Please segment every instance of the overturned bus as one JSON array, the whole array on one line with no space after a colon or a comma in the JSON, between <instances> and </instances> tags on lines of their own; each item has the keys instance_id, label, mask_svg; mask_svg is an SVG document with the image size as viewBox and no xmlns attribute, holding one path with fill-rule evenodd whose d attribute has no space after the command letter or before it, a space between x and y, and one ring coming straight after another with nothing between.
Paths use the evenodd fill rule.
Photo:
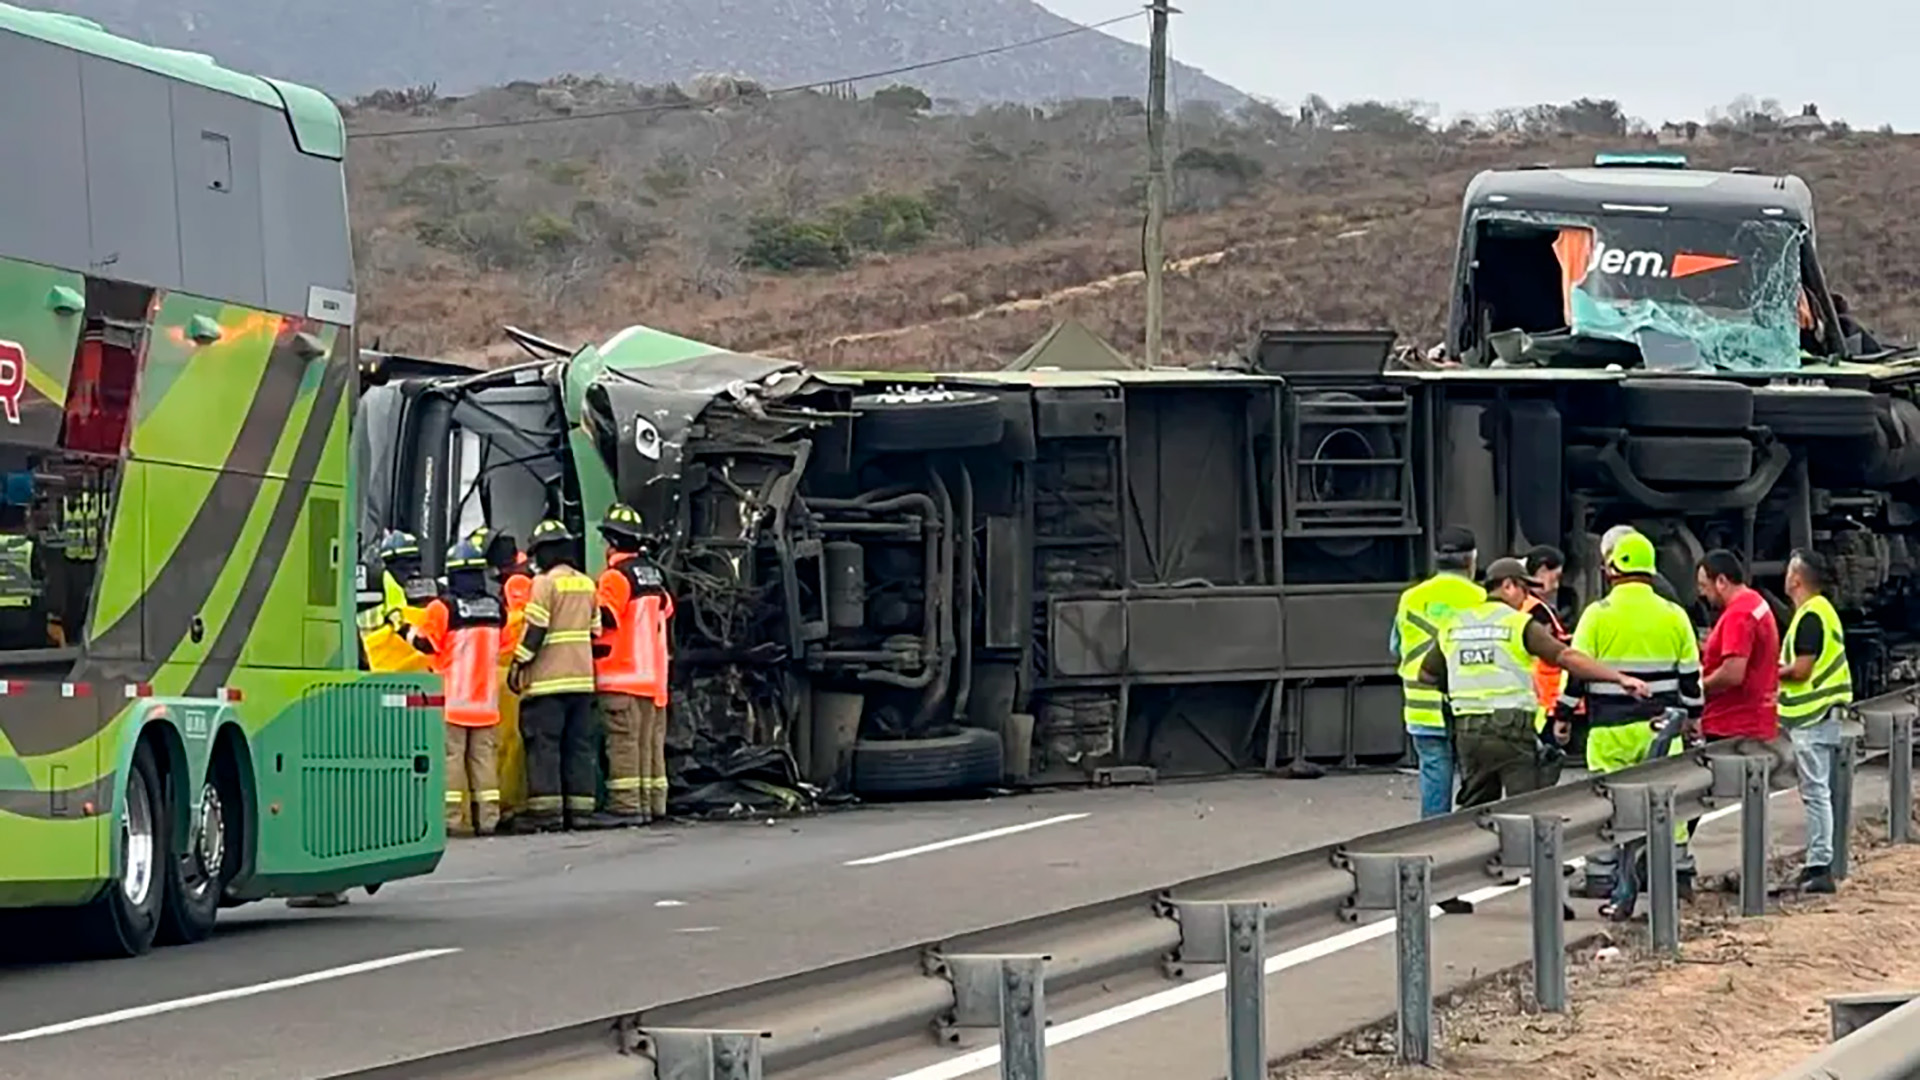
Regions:
<instances>
[{"instance_id":1,"label":"overturned bus","mask_svg":"<svg viewBox=\"0 0 1920 1080\"><path fill-rule=\"evenodd\" d=\"M1432 533L1447 523L1471 526L1488 554L1551 542L1569 553L1568 606L1598 595L1598 534L1628 521L1656 540L1663 574L1688 594L1695 560L1712 546L1740 551L1767 586L1795 547L1830 555L1862 693L1906 677L1916 529L1920 521L1920 411L1910 399L1920 367L1888 350L1868 358L1820 275L1806 185L1792 180L1642 163L1484 174L1467 197L1449 341L1429 354L1392 353L1390 333L1272 331L1231 368L1137 370L1118 358L1052 364L1043 348L1006 371L942 375L818 372L634 327L599 345L477 375L379 356L362 407L362 537L406 528L431 552L483 521L521 537L543 515L589 530L612 498L632 503L657 529L677 604L669 755L677 799L744 755L776 753L817 786L873 798L1020 782L1128 782L1158 775L1397 762L1405 744L1388 634L1398 591L1428 571Z\"/></svg>"}]
</instances>

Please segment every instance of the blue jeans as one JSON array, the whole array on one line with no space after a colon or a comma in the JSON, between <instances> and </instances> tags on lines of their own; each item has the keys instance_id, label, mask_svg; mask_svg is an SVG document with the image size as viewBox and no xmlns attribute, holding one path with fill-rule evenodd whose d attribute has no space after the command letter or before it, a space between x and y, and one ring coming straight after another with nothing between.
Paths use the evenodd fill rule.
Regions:
<instances>
[{"instance_id":1,"label":"blue jeans","mask_svg":"<svg viewBox=\"0 0 1920 1080\"><path fill-rule=\"evenodd\" d=\"M1815 723L1789 729L1789 735L1794 748L1799 790L1802 799L1807 832L1806 867L1830 867L1832 863L1835 820L1831 784L1834 755L1841 744L1839 712L1834 711Z\"/></svg>"},{"instance_id":2,"label":"blue jeans","mask_svg":"<svg viewBox=\"0 0 1920 1080\"><path fill-rule=\"evenodd\" d=\"M1410 733L1418 761L1418 777L1422 820L1451 813L1454 793L1454 761L1451 740L1445 733L1428 734Z\"/></svg>"}]
</instances>

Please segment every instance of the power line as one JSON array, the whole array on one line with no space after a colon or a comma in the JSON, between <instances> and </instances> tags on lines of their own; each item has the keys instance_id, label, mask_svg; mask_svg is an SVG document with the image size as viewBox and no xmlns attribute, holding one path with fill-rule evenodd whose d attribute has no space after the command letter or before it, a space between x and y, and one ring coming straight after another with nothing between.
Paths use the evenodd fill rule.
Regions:
<instances>
[{"instance_id":1,"label":"power line","mask_svg":"<svg viewBox=\"0 0 1920 1080\"><path fill-rule=\"evenodd\" d=\"M764 93L770 97L827 89L841 85L901 75L1045 44L1143 17L1147 12L1139 11L1025 40L902 66L773 89ZM501 129L710 108L716 102L678 101L626 107L583 113L462 124L348 133L349 140L385 138Z\"/></svg>"}]
</instances>

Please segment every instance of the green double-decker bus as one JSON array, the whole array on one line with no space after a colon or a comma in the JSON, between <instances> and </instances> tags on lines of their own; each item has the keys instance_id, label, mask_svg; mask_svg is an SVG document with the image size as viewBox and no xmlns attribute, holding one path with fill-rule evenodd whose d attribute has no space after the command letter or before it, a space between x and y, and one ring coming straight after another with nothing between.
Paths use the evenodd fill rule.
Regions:
<instances>
[{"instance_id":1,"label":"green double-decker bus","mask_svg":"<svg viewBox=\"0 0 1920 1080\"><path fill-rule=\"evenodd\" d=\"M0 347L0 916L73 920L72 943L91 954L125 955L209 935L220 907L271 897L331 893L431 871L444 852L442 732L433 677L362 672L353 617L358 549L350 429L358 387L354 289L343 171L345 128L336 106L318 91L225 70L206 57L122 40L85 19L0 6Z\"/></svg>"}]
</instances>

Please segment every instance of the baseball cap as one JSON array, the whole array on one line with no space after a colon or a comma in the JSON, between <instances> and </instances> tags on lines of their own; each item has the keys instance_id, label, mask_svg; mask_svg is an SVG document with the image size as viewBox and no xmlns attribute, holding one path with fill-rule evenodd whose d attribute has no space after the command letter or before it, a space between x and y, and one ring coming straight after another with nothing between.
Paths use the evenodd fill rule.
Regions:
<instances>
[{"instance_id":1,"label":"baseball cap","mask_svg":"<svg viewBox=\"0 0 1920 1080\"><path fill-rule=\"evenodd\" d=\"M1650 574L1656 572L1656 554L1651 541L1642 533L1632 532L1621 538L1615 546L1608 560L1608 567L1617 573L1628 574Z\"/></svg>"},{"instance_id":2,"label":"baseball cap","mask_svg":"<svg viewBox=\"0 0 1920 1080\"><path fill-rule=\"evenodd\" d=\"M1440 529L1435 538L1435 550L1441 554L1466 554L1477 550L1477 541L1471 530L1456 525Z\"/></svg>"},{"instance_id":3,"label":"baseball cap","mask_svg":"<svg viewBox=\"0 0 1920 1080\"><path fill-rule=\"evenodd\" d=\"M1519 582L1528 586L1535 586L1539 583L1529 574L1522 559L1511 557L1503 557L1494 560L1487 567L1484 576L1484 585L1492 586L1510 580Z\"/></svg>"}]
</instances>

